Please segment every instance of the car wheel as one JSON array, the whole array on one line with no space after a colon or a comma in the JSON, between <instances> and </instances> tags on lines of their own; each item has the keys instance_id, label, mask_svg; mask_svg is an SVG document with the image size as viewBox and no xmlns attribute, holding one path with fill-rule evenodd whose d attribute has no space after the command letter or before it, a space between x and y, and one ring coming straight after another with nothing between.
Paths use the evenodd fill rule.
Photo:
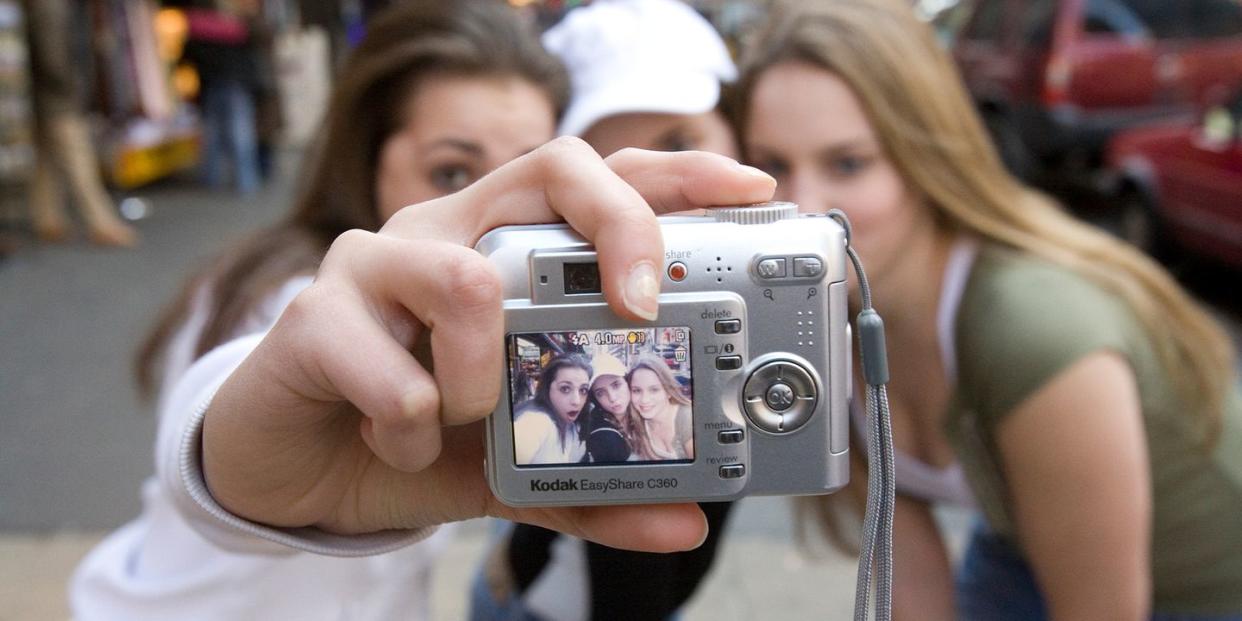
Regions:
<instances>
[{"instance_id":1,"label":"car wheel","mask_svg":"<svg viewBox=\"0 0 1242 621\"><path fill-rule=\"evenodd\" d=\"M1118 227L1118 233L1120 237L1156 259L1167 261L1173 257L1174 249L1163 221L1158 212L1155 201L1148 193L1134 187L1129 187L1121 193Z\"/></svg>"}]
</instances>

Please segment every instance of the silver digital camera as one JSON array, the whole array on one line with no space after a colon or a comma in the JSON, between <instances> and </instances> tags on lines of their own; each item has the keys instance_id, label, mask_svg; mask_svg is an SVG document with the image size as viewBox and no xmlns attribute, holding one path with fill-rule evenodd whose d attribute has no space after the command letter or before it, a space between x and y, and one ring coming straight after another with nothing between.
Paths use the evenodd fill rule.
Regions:
<instances>
[{"instance_id":1,"label":"silver digital camera","mask_svg":"<svg viewBox=\"0 0 1242 621\"><path fill-rule=\"evenodd\" d=\"M748 495L825 494L848 483L848 400L851 383L844 229L827 215L799 215L793 203L769 204L711 209L706 216L660 218L665 250L657 321L637 322L619 319L604 302L594 248L565 225L507 226L486 234L475 247L500 270L504 289L507 389L487 423L487 478L494 494L513 507L729 500Z\"/></svg>"}]
</instances>

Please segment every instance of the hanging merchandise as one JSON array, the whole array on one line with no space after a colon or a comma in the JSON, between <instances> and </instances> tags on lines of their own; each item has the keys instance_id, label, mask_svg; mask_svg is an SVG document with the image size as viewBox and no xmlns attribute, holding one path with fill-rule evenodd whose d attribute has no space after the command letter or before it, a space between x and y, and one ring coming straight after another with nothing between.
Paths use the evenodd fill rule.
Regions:
<instances>
[{"instance_id":1,"label":"hanging merchandise","mask_svg":"<svg viewBox=\"0 0 1242 621\"><path fill-rule=\"evenodd\" d=\"M109 121L103 160L109 180L119 188L130 189L197 166L201 141L200 120L173 86L173 72L185 30L176 26L185 19L161 11L157 29L157 8L150 0L91 0L97 85L95 105Z\"/></svg>"},{"instance_id":2,"label":"hanging merchandise","mask_svg":"<svg viewBox=\"0 0 1242 621\"><path fill-rule=\"evenodd\" d=\"M276 77L284 124L283 131L285 144L292 146L300 146L309 143L322 124L331 91L331 53L328 33L318 26L287 31L277 36L275 41Z\"/></svg>"},{"instance_id":3,"label":"hanging merchandise","mask_svg":"<svg viewBox=\"0 0 1242 621\"><path fill-rule=\"evenodd\" d=\"M33 117L30 103L29 62L22 11L16 0L0 0L0 185L20 185L25 182L32 168L34 156L33 143Z\"/></svg>"}]
</instances>

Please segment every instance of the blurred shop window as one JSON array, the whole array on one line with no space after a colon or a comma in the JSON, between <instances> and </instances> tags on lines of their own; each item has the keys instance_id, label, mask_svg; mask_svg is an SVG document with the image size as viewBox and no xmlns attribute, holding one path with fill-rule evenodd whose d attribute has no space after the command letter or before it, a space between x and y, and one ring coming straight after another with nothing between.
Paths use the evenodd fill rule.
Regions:
<instances>
[{"instance_id":1,"label":"blurred shop window","mask_svg":"<svg viewBox=\"0 0 1242 621\"><path fill-rule=\"evenodd\" d=\"M34 159L33 134L33 113L30 104L29 59L26 45L23 15L17 0L0 0L0 190L0 195L9 196L16 194L9 187L23 185L32 168Z\"/></svg>"},{"instance_id":2,"label":"blurred shop window","mask_svg":"<svg viewBox=\"0 0 1242 621\"><path fill-rule=\"evenodd\" d=\"M276 76L284 123L284 143L289 146L303 146L311 140L318 129L325 113L331 89L331 47L329 33L320 27L310 27L290 31L277 35L275 42Z\"/></svg>"}]
</instances>

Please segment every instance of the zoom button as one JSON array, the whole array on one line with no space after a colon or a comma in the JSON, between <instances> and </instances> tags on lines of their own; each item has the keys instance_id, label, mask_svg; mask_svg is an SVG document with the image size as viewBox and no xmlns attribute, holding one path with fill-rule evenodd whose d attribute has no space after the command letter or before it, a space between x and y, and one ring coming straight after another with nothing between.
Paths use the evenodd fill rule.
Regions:
<instances>
[{"instance_id":1,"label":"zoom button","mask_svg":"<svg viewBox=\"0 0 1242 621\"><path fill-rule=\"evenodd\" d=\"M811 257L794 258L793 269L793 273L794 277L819 277L823 270L823 263L819 258Z\"/></svg>"},{"instance_id":2,"label":"zoom button","mask_svg":"<svg viewBox=\"0 0 1242 621\"><path fill-rule=\"evenodd\" d=\"M757 265L755 269L757 274L764 279L769 279L782 278L786 277L786 259L782 258L771 258L761 260Z\"/></svg>"}]
</instances>

